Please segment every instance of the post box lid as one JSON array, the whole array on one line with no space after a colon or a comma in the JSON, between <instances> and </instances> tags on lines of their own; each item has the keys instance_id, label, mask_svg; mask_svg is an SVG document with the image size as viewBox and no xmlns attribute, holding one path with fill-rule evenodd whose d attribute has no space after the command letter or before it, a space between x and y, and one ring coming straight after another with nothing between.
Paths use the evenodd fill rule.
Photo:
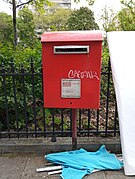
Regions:
<instances>
[{"instance_id":1,"label":"post box lid","mask_svg":"<svg viewBox=\"0 0 135 179\"><path fill-rule=\"evenodd\" d=\"M102 31L98 30L94 30L92 31L61 31L57 32L59 31L53 32L44 32L41 38L41 42L66 42L71 41L69 42L74 41L102 41Z\"/></svg>"}]
</instances>

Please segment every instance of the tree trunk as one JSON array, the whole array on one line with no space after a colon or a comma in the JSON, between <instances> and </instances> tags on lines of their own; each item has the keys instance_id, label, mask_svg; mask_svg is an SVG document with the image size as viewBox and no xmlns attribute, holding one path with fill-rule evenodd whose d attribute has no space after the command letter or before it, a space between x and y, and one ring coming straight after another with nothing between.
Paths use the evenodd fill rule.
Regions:
<instances>
[{"instance_id":1,"label":"tree trunk","mask_svg":"<svg viewBox=\"0 0 135 179\"><path fill-rule=\"evenodd\" d=\"M12 0L13 8L13 24L14 38L14 47L16 47L18 43L17 30L16 17L16 4L15 0Z\"/></svg>"}]
</instances>

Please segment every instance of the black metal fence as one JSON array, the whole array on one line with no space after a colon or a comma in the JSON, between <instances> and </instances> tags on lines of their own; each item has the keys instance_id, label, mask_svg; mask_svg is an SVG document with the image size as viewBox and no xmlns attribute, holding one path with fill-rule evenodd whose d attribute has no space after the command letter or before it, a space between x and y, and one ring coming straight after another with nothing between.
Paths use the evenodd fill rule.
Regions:
<instances>
[{"instance_id":1,"label":"black metal fence","mask_svg":"<svg viewBox=\"0 0 135 179\"><path fill-rule=\"evenodd\" d=\"M25 68L21 65L18 68L12 61L6 64L3 63L0 67L0 138L21 138L44 137L51 136L55 139L56 136L66 137L72 135L72 109L44 109L43 106L42 74L42 66L38 71L32 60L29 67ZM78 136L106 136L115 136L119 132L118 125L117 109L114 92L111 73L110 62L108 62L108 66L103 68L101 74L101 106L99 110L83 109L78 109L78 115L77 124Z\"/></svg>"}]
</instances>

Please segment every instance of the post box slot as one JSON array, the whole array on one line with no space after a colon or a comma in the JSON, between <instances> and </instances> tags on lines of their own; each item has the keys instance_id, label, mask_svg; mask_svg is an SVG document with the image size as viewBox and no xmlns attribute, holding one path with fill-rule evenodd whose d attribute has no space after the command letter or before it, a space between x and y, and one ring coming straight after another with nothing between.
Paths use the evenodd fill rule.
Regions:
<instances>
[{"instance_id":1,"label":"post box slot","mask_svg":"<svg viewBox=\"0 0 135 179\"><path fill-rule=\"evenodd\" d=\"M54 54L88 54L89 52L89 46L54 46Z\"/></svg>"}]
</instances>

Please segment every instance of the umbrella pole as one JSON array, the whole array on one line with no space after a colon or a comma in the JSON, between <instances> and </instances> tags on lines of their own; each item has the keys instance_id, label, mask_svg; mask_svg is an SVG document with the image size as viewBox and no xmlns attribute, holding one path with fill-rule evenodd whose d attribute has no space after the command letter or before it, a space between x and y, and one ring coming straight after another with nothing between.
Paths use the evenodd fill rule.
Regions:
<instances>
[{"instance_id":1,"label":"umbrella pole","mask_svg":"<svg viewBox=\"0 0 135 179\"><path fill-rule=\"evenodd\" d=\"M77 109L72 109L72 150L76 150L77 148Z\"/></svg>"}]
</instances>

